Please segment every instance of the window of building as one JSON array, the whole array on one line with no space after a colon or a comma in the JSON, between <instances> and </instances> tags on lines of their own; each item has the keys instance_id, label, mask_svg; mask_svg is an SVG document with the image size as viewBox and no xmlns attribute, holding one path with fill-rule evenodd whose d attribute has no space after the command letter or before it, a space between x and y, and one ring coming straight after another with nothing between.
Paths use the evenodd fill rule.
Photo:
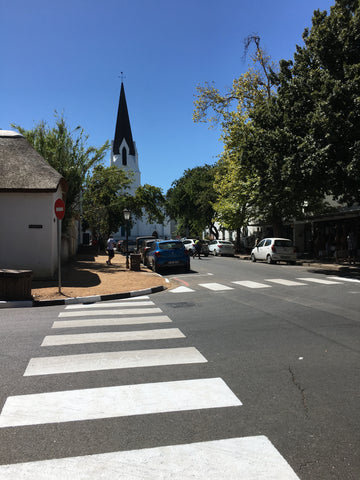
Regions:
<instances>
[{"instance_id":1,"label":"window of building","mask_svg":"<svg viewBox=\"0 0 360 480\"><path fill-rule=\"evenodd\" d=\"M122 152L122 165L125 166L127 165L127 152L125 147L123 147Z\"/></svg>"}]
</instances>

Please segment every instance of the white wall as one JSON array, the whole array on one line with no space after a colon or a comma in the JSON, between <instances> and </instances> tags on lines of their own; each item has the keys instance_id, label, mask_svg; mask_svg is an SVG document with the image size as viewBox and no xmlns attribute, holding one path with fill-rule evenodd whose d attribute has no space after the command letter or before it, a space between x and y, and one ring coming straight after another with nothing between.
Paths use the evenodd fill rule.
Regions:
<instances>
[{"instance_id":1,"label":"white wall","mask_svg":"<svg viewBox=\"0 0 360 480\"><path fill-rule=\"evenodd\" d=\"M57 221L54 210L54 204L56 199L61 197L61 191L54 193L0 193L0 268L13 269L28 269L33 270L34 278L53 278L57 269ZM29 228L29 225L42 225L42 228Z\"/></svg>"}]
</instances>

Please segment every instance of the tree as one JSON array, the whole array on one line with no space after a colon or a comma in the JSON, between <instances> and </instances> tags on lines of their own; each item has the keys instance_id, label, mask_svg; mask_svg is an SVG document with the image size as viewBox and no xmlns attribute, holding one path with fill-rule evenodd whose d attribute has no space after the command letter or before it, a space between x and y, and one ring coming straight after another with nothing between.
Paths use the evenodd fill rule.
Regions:
<instances>
[{"instance_id":1,"label":"tree","mask_svg":"<svg viewBox=\"0 0 360 480\"><path fill-rule=\"evenodd\" d=\"M93 166L98 164L103 158L110 144L106 141L100 148L90 147L87 146L88 136L79 125L73 130L67 125L63 115L58 115L55 111L55 127L49 127L47 123L43 121L39 122L32 130L27 130L18 125L13 124L12 127L18 130L43 157L46 161L66 179L68 186L65 205L65 216L63 222L63 229L65 232L71 218L80 214L80 205L81 191L87 174Z\"/></svg>"},{"instance_id":2,"label":"tree","mask_svg":"<svg viewBox=\"0 0 360 480\"><path fill-rule=\"evenodd\" d=\"M131 211L131 216L130 227L132 221L145 215L149 222L156 222L161 223L165 220L163 210L165 201L160 188L149 185L140 186L136 190L134 196L131 196L128 191L133 181L132 175L126 173L115 166L107 167L99 165L94 168L92 175L88 175L84 192L83 201L83 207L84 229L89 228L99 241L100 245L104 245L106 239L110 233L119 231L120 226L127 224L124 219L123 210L126 208Z\"/></svg>"},{"instance_id":3,"label":"tree","mask_svg":"<svg viewBox=\"0 0 360 480\"><path fill-rule=\"evenodd\" d=\"M331 194L336 198L349 204L360 201L360 15L360 4L358 0L337 0L328 15L326 11L315 11L312 21L312 29L306 29L303 36L305 46L297 48L293 61L281 62L278 93L279 103L284 112L284 126L293 137L297 147L289 159L292 166L296 165L306 172L308 185L324 194Z\"/></svg>"},{"instance_id":4,"label":"tree","mask_svg":"<svg viewBox=\"0 0 360 480\"><path fill-rule=\"evenodd\" d=\"M167 202L167 212L171 218L176 219L178 223L178 232L184 236L200 236L205 228L209 228L210 232L218 239L218 232L214 224L215 218L215 213L212 205L216 198L214 187L214 170L212 166L206 165L186 170L181 178L174 181L166 196Z\"/></svg>"}]
</instances>

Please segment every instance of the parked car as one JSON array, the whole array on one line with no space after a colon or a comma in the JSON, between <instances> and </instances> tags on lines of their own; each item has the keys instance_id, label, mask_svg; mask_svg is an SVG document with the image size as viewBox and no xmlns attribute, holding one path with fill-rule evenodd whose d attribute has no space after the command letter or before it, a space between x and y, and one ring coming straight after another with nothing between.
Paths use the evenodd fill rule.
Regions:
<instances>
[{"instance_id":1,"label":"parked car","mask_svg":"<svg viewBox=\"0 0 360 480\"><path fill-rule=\"evenodd\" d=\"M144 265L148 266L147 258L147 254L149 251L152 245L156 239L154 238L150 239L143 239L138 248L137 251L141 256L141 261Z\"/></svg>"},{"instance_id":2,"label":"parked car","mask_svg":"<svg viewBox=\"0 0 360 480\"><path fill-rule=\"evenodd\" d=\"M186 271L190 271L190 259L189 254L180 240L155 240L147 253L147 262L151 269L157 272L163 268L176 267L183 267Z\"/></svg>"},{"instance_id":3,"label":"parked car","mask_svg":"<svg viewBox=\"0 0 360 480\"><path fill-rule=\"evenodd\" d=\"M116 245L116 249L117 251L122 252L122 251L124 240L119 240Z\"/></svg>"},{"instance_id":4,"label":"parked car","mask_svg":"<svg viewBox=\"0 0 360 480\"><path fill-rule=\"evenodd\" d=\"M135 241L133 240L128 240L128 251L129 253L133 253L135 250ZM120 246L120 252L122 253L126 253L126 240L122 240Z\"/></svg>"},{"instance_id":5,"label":"parked car","mask_svg":"<svg viewBox=\"0 0 360 480\"><path fill-rule=\"evenodd\" d=\"M215 255L215 256L220 255L226 255L233 256L235 252L235 248L233 244L229 241L223 240L214 240L210 242L209 247L209 253Z\"/></svg>"},{"instance_id":6,"label":"parked car","mask_svg":"<svg viewBox=\"0 0 360 480\"><path fill-rule=\"evenodd\" d=\"M296 260L296 248L290 239L280 238L265 238L258 243L258 245L253 248L251 254L251 259L254 263L258 260L263 260L270 264L275 263L279 261L283 261L291 264L295 264Z\"/></svg>"},{"instance_id":7,"label":"parked car","mask_svg":"<svg viewBox=\"0 0 360 480\"><path fill-rule=\"evenodd\" d=\"M143 240L152 240L152 241L156 239L154 236L139 236L141 237L137 237L135 241L136 245L135 246L135 253L140 253L140 251L142 244Z\"/></svg>"},{"instance_id":8,"label":"parked car","mask_svg":"<svg viewBox=\"0 0 360 480\"><path fill-rule=\"evenodd\" d=\"M198 239L182 239L182 241L186 249L189 253L191 255L193 255L195 251L195 243ZM208 245L205 240L200 240L201 244L201 251L200 253L207 257L209 254L209 249Z\"/></svg>"}]
</instances>

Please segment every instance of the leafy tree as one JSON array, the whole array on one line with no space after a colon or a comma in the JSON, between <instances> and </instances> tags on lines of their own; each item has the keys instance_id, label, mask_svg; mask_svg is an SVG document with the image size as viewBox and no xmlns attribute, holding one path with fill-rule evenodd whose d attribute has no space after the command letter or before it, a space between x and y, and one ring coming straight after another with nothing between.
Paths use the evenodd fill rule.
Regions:
<instances>
[{"instance_id":1,"label":"leafy tree","mask_svg":"<svg viewBox=\"0 0 360 480\"><path fill-rule=\"evenodd\" d=\"M106 239L110 233L119 231L120 226L125 225L123 210L126 208L131 211L131 217L130 224L137 218L144 216L151 222L163 223L164 219L164 199L160 188L148 185L138 187L134 196L129 195L128 191L132 183L133 179L131 174L127 174L116 166L106 167L99 165L93 169L92 175L88 174L83 199L83 214L84 222L83 226L85 229L89 228L99 241L100 246L104 245Z\"/></svg>"},{"instance_id":2,"label":"leafy tree","mask_svg":"<svg viewBox=\"0 0 360 480\"><path fill-rule=\"evenodd\" d=\"M315 11L312 21L312 29L306 29L303 36L305 46L297 48L293 61L281 62L278 96L280 105L284 112L284 126L291 134L297 147L289 158L289 168L299 168L306 173L308 185L324 194L331 194L342 201L351 203L360 201L360 33L360 4L358 0L337 0L328 15L326 11Z\"/></svg>"},{"instance_id":3,"label":"leafy tree","mask_svg":"<svg viewBox=\"0 0 360 480\"><path fill-rule=\"evenodd\" d=\"M178 223L178 233L185 236L200 236L205 228L209 228L210 232L218 239L218 232L214 224L215 216L213 205L216 198L214 187L214 168L208 164L203 166L186 170L181 178L174 181L166 196L167 200L167 212L171 218L176 219Z\"/></svg>"},{"instance_id":4,"label":"leafy tree","mask_svg":"<svg viewBox=\"0 0 360 480\"><path fill-rule=\"evenodd\" d=\"M79 125L73 130L67 125L63 115L58 115L55 111L55 126L51 127L44 121L39 122L32 130L27 130L18 125L13 124L12 127L18 130L43 157L46 161L66 179L68 186L68 190L66 196L66 203L65 216L63 222L63 230L66 231L69 221L72 217L80 214L80 194L87 174L93 166L98 164L103 158L109 146L108 142L104 143L100 148L90 147L87 146L88 136Z\"/></svg>"}]
</instances>

